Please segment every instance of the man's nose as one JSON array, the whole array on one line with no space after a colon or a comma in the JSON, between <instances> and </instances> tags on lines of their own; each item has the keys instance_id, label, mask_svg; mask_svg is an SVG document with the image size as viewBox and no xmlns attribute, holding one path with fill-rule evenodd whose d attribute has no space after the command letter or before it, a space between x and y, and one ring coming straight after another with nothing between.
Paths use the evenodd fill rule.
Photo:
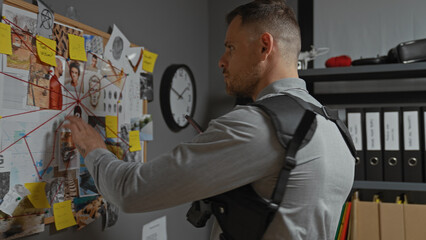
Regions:
<instances>
[{"instance_id":1,"label":"man's nose","mask_svg":"<svg viewBox=\"0 0 426 240\"><path fill-rule=\"evenodd\" d=\"M224 55L222 55L218 62L219 69L220 68L224 68L225 66L225 62Z\"/></svg>"}]
</instances>

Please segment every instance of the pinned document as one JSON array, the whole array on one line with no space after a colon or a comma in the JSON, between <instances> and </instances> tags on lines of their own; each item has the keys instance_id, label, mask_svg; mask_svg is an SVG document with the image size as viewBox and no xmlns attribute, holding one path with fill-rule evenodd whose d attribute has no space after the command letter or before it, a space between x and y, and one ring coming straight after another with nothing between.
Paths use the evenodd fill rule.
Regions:
<instances>
[{"instance_id":1,"label":"pinned document","mask_svg":"<svg viewBox=\"0 0 426 240\"><path fill-rule=\"evenodd\" d=\"M107 115L105 119L106 129L106 137L109 138L117 138L118 134L117 132L118 126L118 121L116 116L109 116Z\"/></svg>"},{"instance_id":2,"label":"pinned document","mask_svg":"<svg viewBox=\"0 0 426 240\"><path fill-rule=\"evenodd\" d=\"M143 53L143 59L142 68L143 70L148 72L153 73L156 60L158 56L159 55L154 53L147 51L149 50L144 50Z\"/></svg>"},{"instance_id":3,"label":"pinned document","mask_svg":"<svg viewBox=\"0 0 426 240\"><path fill-rule=\"evenodd\" d=\"M10 216L12 216L12 215L16 208L25 196L26 197L30 192L24 186L20 184L16 184L13 188L10 189L8 193L4 196L3 201L0 206L0 211L4 212Z\"/></svg>"},{"instance_id":4,"label":"pinned document","mask_svg":"<svg viewBox=\"0 0 426 240\"><path fill-rule=\"evenodd\" d=\"M6 24L0 22L0 53L7 54L12 54L11 33L11 29L10 25Z\"/></svg>"},{"instance_id":5,"label":"pinned document","mask_svg":"<svg viewBox=\"0 0 426 240\"><path fill-rule=\"evenodd\" d=\"M87 61L87 58L85 50L84 38L82 37L71 34L68 34L69 44L69 49L70 59L81 61Z\"/></svg>"},{"instance_id":6,"label":"pinned document","mask_svg":"<svg viewBox=\"0 0 426 240\"><path fill-rule=\"evenodd\" d=\"M25 183L25 187L31 192L28 196L29 199L35 208L48 208L52 207L50 206L46 196L45 185L46 187L46 182L38 182L34 183Z\"/></svg>"},{"instance_id":7,"label":"pinned document","mask_svg":"<svg viewBox=\"0 0 426 240\"><path fill-rule=\"evenodd\" d=\"M166 221L166 215L162 217L157 219L143 226L142 235L142 240L167 240Z\"/></svg>"},{"instance_id":8,"label":"pinned document","mask_svg":"<svg viewBox=\"0 0 426 240\"><path fill-rule=\"evenodd\" d=\"M142 150L142 148L140 142L140 136L139 131L130 131L129 136L130 153L131 152L133 152Z\"/></svg>"},{"instance_id":9,"label":"pinned document","mask_svg":"<svg viewBox=\"0 0 426 240\"><path fill-rule=\"evenodd\" d=\"M41 61L49 65L57 67L56 66L56 57L55 59L56 51L56 41L55 41L41 36L37 36L36 39L37 52L39 57Z\"/></svg>"},{"instance_id":10,"label":"pinned document","mask_svg":"<svg viewBox=\"0 0 426 240\"><path fill-rule=\"evenodd\" d=\"M74 217L72 210L71 204L71 200L67 200L67 201L56 203L53 206L53 215L54 213L55 224L56 230L60 230L69 227L73 226L77 224Z\"/></svg>"}]
</instances>

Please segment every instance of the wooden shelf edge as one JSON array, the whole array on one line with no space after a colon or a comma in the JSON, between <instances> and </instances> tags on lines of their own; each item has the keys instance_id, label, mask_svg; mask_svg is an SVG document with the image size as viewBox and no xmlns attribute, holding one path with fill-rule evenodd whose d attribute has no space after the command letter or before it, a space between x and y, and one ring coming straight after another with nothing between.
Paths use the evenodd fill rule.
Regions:
<instances>
[{"instance_id":1,"label":"wooden shelf edge","mask_svg":"<svg viewBox=\"0 0 426 240\"><path fill-rule=\"evenodd\" d=\"M381 190L385 190L404 191L415 191L426 192L426 183L398 182L373 181L358 181L354 181L354 183L352 189L362 189Z\"/></svg>"}]
</instances>

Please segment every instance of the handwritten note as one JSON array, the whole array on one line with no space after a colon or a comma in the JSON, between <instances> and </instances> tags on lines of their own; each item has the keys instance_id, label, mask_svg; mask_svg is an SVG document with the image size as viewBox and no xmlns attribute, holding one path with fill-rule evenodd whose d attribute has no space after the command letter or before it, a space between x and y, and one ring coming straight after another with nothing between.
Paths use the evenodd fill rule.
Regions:
<instances>
[{"instance_id":1,"label":"handwritten note","mask_svg":"<svg viewBox=\"0 0 426 240\"><path fill-rule=\"evenodd\" d=\"M106 127L106 137L109 138L117 138L118 134L117 132L118 126L117 117L115 116L109 116L107 115L105 119Z\"/></svg>"},{"instance_id":2,"label":"handwritten note","mask_svg":"<svg viewBox=\"0 0 426 240\"><path fill-rule=\"evenodd\" d=\"M41 61L52 66L56 66L56 61L55 57L56 53L56 41L40 36L37 36L36 39L37 52L39 57Z\"/></svg>"},{"instance_id":3,"label":"handwritten note","mask_svg":"<svg viewBox=\"0 0 426 240\"><path fill-rule=\"evenodd\" d=\"M85 50L84 38L82 37L71 34L68 34L69 42L69 51L70 59L82 61L87 61L87 58Z\"/></svg>"},{"instance_id":4,"label":"handwritten note","mask_svg":"<svg viewBox=\"0 0 426 240\"><path fill-rule=\"evenodd\" d=\"M153 73L156 60L158 56L158 54L153 53L146 50L144 50L143 54L143 58L142 69L148 72L149 72Z\"/></svg>"},{"instance_id":5,"label":"handwritten note","mask_svg":"<svg viewBox=\"0 0 426 240\"><path fill-rule=\"evenodd\" d=\"M25 196L26 196L30 193L23 185L19 184L18 184L14 186L14 187L10 189L8 193L4 196L3 201L0 206L0 211L1 211L11 216L16 208Z\"/></svg>"},{"instance_id":6,"label":"handwritten note","mask_svg":"<svg viewBox=\"0 0 426 240\"><path fill-rule=\"evenodd\" d=\"M38 182L34 183L25 183L25 187L31 192L28 196L29 199L35 208L50 208L50 206L46 196L45 188L46 182Z\"/></svg>"},{"instance_id":7,"label":"handwritten note","mask_svg":"<svg viewBox=\"0 0 426 240\"><path fill-rule=\"evenodd\" d=\"M11 29L10 25L2 23L0 23L0 53L7 54L12 54L11 33Z\"/></svg>"},{"instance_id":8,"label":"handwritten note","mask_svg":"<svg viewBox=\"0 0 426 240\"><path fill-rule=\"evenodd\" d=\"M142 150L142 148L140 142L140 136L139 131L130 131L129 136L129 137L130 152L133 152Z\"/></svg>"},{"instance_id":9,"label":"handwritten note","mask_svg":"<svg viewBox=\"0 0 426 240\"><path fill-rule=\"evenodd\" d=\"M53 205L53 211L55 222L55 224L56 230L60 230L69 227L73 226L77 224L74 218L71 205L71 200L67 200L69 201L60 202Z\"/></svg>"}]
</instances>

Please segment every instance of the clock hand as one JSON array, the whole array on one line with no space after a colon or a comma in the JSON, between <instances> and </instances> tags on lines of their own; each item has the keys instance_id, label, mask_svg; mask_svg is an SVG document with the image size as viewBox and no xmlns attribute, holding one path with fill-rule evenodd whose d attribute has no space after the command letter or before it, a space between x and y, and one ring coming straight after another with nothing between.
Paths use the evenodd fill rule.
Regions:
<instances>
[{"instance_id":1,"label":"clock hand","mask_svg":"<svg viewBox=\"0 0 426 240\"><path fill-rule=\"evenodd\" d=\"M183 98L181 94L180 94L173 88L171 88L173 92L174 91L178 96L178 100L179 99Z\"/></svg>"},{"instance_id":2,"label":"clock hand","mask_svg":"<svg viewBox=\"0 0 426 240\"><path fill-rule=\"evenodd\" d=\"M180 95L183 99L183 97L182 96L185 91L190 89L187 87L186 87Z\"/></svg>"}]
</instances>

